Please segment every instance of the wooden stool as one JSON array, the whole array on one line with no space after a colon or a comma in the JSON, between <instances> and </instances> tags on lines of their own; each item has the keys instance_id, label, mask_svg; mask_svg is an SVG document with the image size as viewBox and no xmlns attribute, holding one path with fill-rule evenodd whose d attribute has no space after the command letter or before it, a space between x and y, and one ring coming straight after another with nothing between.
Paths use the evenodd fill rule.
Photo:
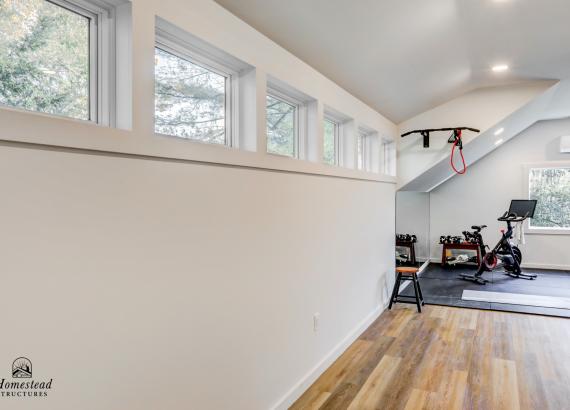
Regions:
<instances>
[{"instance_id":1,"label":"wooden stool","mask_svg":"<svg viewBox=\"0 0 570 410\"><path fill-rule=\"evenodd\" d=\"M421 306L425 304L423 300L423 296L421 290L417 275L418 268L410 267L397 267L396 270L397 275L388 309L391 309L393 303L401 303L416 304L418 310L421 314ZM399 289L402 281L413 281L415 296L399 295ZM414 300L409 300L413 298Z\"/></svg>"}]
</instances>

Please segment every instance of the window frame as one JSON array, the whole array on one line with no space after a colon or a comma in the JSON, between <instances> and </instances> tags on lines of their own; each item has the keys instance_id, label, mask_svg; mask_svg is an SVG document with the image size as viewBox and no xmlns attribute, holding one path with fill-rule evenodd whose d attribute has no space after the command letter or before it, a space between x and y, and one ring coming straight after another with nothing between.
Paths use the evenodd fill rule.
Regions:
<instances>
[{"instance_id":1,"label":"window frame","mask_svg":"<svg viewBox=\"0 0 570 410\"><path fill-rule=\"evenodd\" d=\"M86 2L74 2L66 0L43 0L61 7L88 19L89 23L89 87L89 117L88 121L96 123L100 122L104 116L103 111L102 97L103 91L102 73L103 69L102 57L103 53L102 47L103 27L101 23L105 10Z\"/></svg>"},{"instance_id":2,"label":"window frame","mask_svg":"<svg viewBox=\"0 0 570 410\"><path fill-rule=\"evenodd\" d=\"M285 93L270 85L268 85L266 95L290 105L294 107L294 153L292 156L268 151L268 147L265 152L270 155L275 155L288 158L298 159L302 156L300 155L301 147L301 141L305 138L304 127L300 126L306 122L306 115L305 104L301 101ZM269 139L267 133L266 135L267 142ZM267 118L266 120L266 131L267 129ZM267 103L265 109L267 113Z\"/></svg>"},{"instance_id":3,"label":"window frame","mask_svg":"<svg viewBox=\"0 0 570 410\"><path fill-rule=\"evenodd\" d=\"M383 138L381 142L382 146L382 161L380 165L380 172L386 175L391 176L396 176L395 168L396 156L396 152L395 141L389 139Z\"/></svg>"},{"instance_id":4,"label":"window frame","mask_svg":"<svg viewBox=\"0 0 570 410\"><path fill-rule=\"evenodd\" d=\"M2 107L59 118L63 118L76 121L92 123L105 126L116 126L116 116L115 77L116 73L115 58L115 48L116 30L114 22L115 16L115 6L103 2L99 0L42 0L87 19L89 36L88 45L89 50L88 77L89 88L88 103L88 119L76 118L64 115L32 110L20 107L0 104Z\"/></svg>"},{"instance_id":5,"label":"window frame","mask_svg":"<svg viewBox=\"0 0 570 410\"><path fill-rule=\"evenodd\" d=\"M329 163L324 160L324 132L323 133L323 153L321 161L326 165L333 166L341 166L340 161L341 156L340 139L341 129L342 123L336 118L326 113L323 120L323 126L325 122L331 122L334 126L334 140L333 138L334 148L333 163ZM324 126L322 130L324 131Z\"/></svg>"},{"instance_id":6,"label":"window frame","mask_svg":"<svg viewBox=\"0 0 570 410\"><path fill-rule=\"evenodd\" d=\"M179 58L217 74L225 78L225 144L210 143L191 138L183 138L173 135L163 134L156 132L156 105L153 109L153 132L158 135L184 139L191 142L231 148L238 148L239 144L238 129L239 125L238 114L238 90L239 72L238 72L222 62L208 56L204 53L198 51L191 45L162 29L157 26L155 36L155 43L154 50L158 48ZM153 81L156 81L156 72L153 76Z\"/></svg>"},{"instance_id":7,"label":"window frame","mask_svg":"<svg viewBox=\"0 0 570 410\"><path fill-rule=\"evenodd\" d=\"M561 168L570 169L570 162L562 162L555 161L551 162L547 162L524 164L523 167L523 187L524 197L530 199L530 173L532 169L554 169ZM527 219L524 223L524 229L526 234L549 235L570 235L570 228L539 227L530 227L530 219Z\"/></svg>"},{"instance_id":8,"label":"window frame","mask_svg":"<svg viewBox=\"0 0 570 410\"><path fill-rule=\"evenodd\" d=\"M369 156L370 152L370 148L369 143L373 133L361 128L359 128L356 135L357 141L356 152L357 156L356 163L356 169L361 171L368 172L370 171L370 158ZM360 156L358 149L359 145L361 148ZM359 161L363 162L359 167Z\"/></svg>"}]
</instances>

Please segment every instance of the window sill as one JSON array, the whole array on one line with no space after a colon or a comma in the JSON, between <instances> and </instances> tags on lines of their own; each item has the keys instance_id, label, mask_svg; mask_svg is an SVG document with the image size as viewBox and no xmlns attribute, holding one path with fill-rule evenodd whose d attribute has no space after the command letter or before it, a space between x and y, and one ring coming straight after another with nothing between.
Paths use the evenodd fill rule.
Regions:
<instances>
[{"instance_id":1,"label":"window sill","mask_svg":"<svg viewBox=\"0 0 570 410\"><path fill-rule=\"evenodd\" d=\"M116 154L128 156L193 162L304 174L396 184L396 177L383 174L350 169L302 160L291 161L291 158L230 148L222 145L207 144L186 139L156 134L152 131L116 129L78 120L59 118L43 114L0 107L0 123L3 127L0 131L0 141L12 143L97 152L101 154Z\"/></svg>"},{"instance_id":2,"label":"window sill","mask_svg":"<svg viewBox=\"0 0 570 410\"><path fill-rule=\"evenodd\" d=\"M291 160L296 160L301 161L301 159L295 156L285 155L287 154L282 154L271 152L267 152L267 154L265 155L272 156L279 158L285 158Z\"/></svg>"}]
</instances>

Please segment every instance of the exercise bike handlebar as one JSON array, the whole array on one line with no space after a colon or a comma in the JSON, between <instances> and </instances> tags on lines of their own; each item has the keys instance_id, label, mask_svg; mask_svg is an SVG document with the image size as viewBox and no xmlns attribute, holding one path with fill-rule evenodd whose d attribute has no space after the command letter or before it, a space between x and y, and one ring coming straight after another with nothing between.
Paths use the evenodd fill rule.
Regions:
<instances>
[{"instance_id":1,"label":"exercise bike handlebar","mask_svg":"<svg viewBox=\"0 0 570 410\"><path fill-rule=\"evenodd\" d=\"M509 222L521 222L527 219L528 218L528 214L524 216L519 216L515 213L510 213L507 211L502 216L498 218L498 221Z\"/></svg>"}]
</instances>

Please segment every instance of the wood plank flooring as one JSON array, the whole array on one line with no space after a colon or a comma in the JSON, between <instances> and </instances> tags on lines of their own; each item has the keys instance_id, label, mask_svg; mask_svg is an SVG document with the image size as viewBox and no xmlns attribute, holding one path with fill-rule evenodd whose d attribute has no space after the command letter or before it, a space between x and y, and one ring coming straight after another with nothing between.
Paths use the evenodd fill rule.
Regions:
<instances>
[{"instance_id":1,"label":"wood plank flooring","mask_svg":"<svg viewBox=\"0 0 570 410\"><path fill-rule=\"evenodd\" d=\"M409 306L396 305L393 310L384 312L310 388L309 388L290 409L380 409L384 410L447 409L502 410L520 409L555 410L570 409L570 319L438 306L426 306L422 315Z\"/></svg>"}]
</instances>

